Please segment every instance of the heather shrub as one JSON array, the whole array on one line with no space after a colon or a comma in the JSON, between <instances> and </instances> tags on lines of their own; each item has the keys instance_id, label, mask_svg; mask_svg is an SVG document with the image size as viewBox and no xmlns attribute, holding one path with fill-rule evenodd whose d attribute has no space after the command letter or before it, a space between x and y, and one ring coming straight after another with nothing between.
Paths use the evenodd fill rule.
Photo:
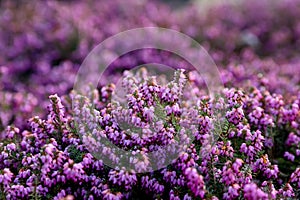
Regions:
<instances>
[{"instance_id":1,"label":"heather shrub","mask_svg":"<svg viewBox=\"0 0 300 200\"><path fill-rule=\"evenodd\" d=\"M2 197L10 199L26 198L59 199L71 194L76 198L92 199L96 198L109 199L127 199L138 198L145 195L152 198L164 199L168 198L173 199L181 198L186 199L202 198L213 199L232 199L237 198L254 199L295 198L299 197L299 155L300 151L299 134L299 97L295 96L290 102L285 101L281 95L270 92L263 88L251 88L247 90L230 88L223 90L224 96L216 102L212 101L200 91L196 89L195 80L190 78L189 74L182 70L176 72L174 82L169 83L172 87L163 87L155 81L156 77L152 77L151 80L143 79L144 73L136 74L125 73L124 82L129 81L136 86L128 86L128 105L127 122L142 128L147 128L146 124L152 120L156 123L155 135L147 137L121 130L116 117L127 120L120 115L113 115L113 112L119 112L118 108L112 109L113 104L107 100L114 90L114 85L107 85L99 91L93 91L95 106L96 111L87 111L98 120L92 122L91 116L85 115L93 127L93 123L99 123L92 135L100 134L121 148L138 150L147 152L155 150L155 145L165 145L171 143L177 136L188 132L192 134L193 142L183 151L166 167L151 172L137 173L140 168L147 167L147 158L142 159L139 165L135 165L135 170L116 169L106 166L92 148L98 148L102 150L100 146L94 146L87 130L77 126L72 114L81 108L84 116L85 105L72 110L69 100L79 98L75 91L62 99L55 95L49 96L48 116L45 120L35 116L29 120L30 129L21 131L15 127L8 127L3 133L6 139L1 142L1 177ZM213 127L214 116L212 112L214 106L226 108L226 113L221 128ZM195 129L185 130L178 120L184 120L184 109L190 109L193 114L189 119L195 119ZM151 110L151 105L158 106L152 98L156 94L161 106L160 111L167 121L164 125L154 114L155 110ZM177 98L180 91L191 98L184 102ZM186 81L189 85L190 90L183 90ZM183 87L178 90L172 90L173 87ZM108 150L109 156L113 157L113 153ZM215 140L212 144L211 140L212 136ZM133 87L138 90L130 91Z\"/></svg>"},{"instance_id":2,"label":"heather shrub","mask_svg":"<svg viewBox=\"0 0 300 200\"><path fill-rule=\"evenodd\" d=\"M48 1L18 2L0 1L0 184L0 199L177 199L300 199L300 64L299 60L300 8L298 0L274 1L265 0L243 1L236 3L224 3L213 5L203 12L195 1L176 9L159 1L105 1ZM129 29L150 26L174 29L190 36L204 47L217 65L224 87L211 97L203 78L188 61L169 52L150 48L130 52L119 57L110 64L99 84L94 88L87 84L83 95L73 87L80 65L93 48L108 37ZM170 77L163 73L152 75L148 69L131 70L138 66L147 66L148 63L156 63L176 69ZM193 54L186 46L181 45L182 50ZM174 48L180 46L180 41L174 41Z\"/></svg>"}]
</instances>

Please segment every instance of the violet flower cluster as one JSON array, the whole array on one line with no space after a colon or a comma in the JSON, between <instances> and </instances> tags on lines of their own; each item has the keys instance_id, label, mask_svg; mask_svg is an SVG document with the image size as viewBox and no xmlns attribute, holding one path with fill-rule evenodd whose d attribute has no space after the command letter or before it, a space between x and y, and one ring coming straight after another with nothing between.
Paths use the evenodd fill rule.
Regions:
<instances>
[{"instance_id":1,"label":"violet flower cluster","mask_svg":"<svg viewBox=\"0 0 300 200\"><path fill-rule=\"evenodd\" d=\"M213 5L205 12L199 11L198 4L190 4L176 10L167 5L157 1L118 0L114 1L45 1L37 0L32 3L22 3L4 0L0 2L0 175L0 199L142 199L285 199L300 199L300 61L298 57L300 40L300 8L298 0L275 1L264 0L242 1L236 5L228 3ZM75 77L80 65L92 48L111 35L134 27L157 26L177 30L187 34L203 45L218 66L225 88L217 99L211 99L208 95L201 74L193 70L190 64L168 52L163 52L153 49L134 51L120 57L111 64L100 85L93 89L87 88L85 97L79 95L78 91L72 91ZM129 69L147 63L160 63L177 69L171 82L160 76L149 76L144 68L133 74ZM114 83L121 78L126 95L119 94L119 88ZM123 166L127 157L120 152L130 152L129 169ZM104 146L107 142L123 150L119 152ZM158 149L167 146L169 157Z\"/></svg>"},{"instance_id":2,"label":"violet flower cluster","mask_svg":"<svg viewBox=\"0 0 300 200\"><path fill-rule=\"evenodd\" d=\"M290 83L297 85L299 78L299 61L297 57L300 34L299 15L299 0L278 1L274 2L267 0L260 1L256 0L249 2L243 1L237 4L222 4L210 7L205 12L199 11L197 4L192 4L173 11L169 6L155 1L141 1L131 0L124 2L119 0L115 1L91 1L87 3L82 1L72 1L72 3L64 1L42 1L38 0L31 4L8 1L1 2L0 31L0 77L1 99L0 108L5 110L5 114L1 113L1 119L3 126L14 124L20 127L26 127L28 118L34 114L42 116L46 115L44 109L47 105L47 97L52 94L65 95L72 89L76 73L83 60L94 47L109 36L129 29L148 26L157 26L177 30L189 35L202 44L222 69L223 79L228 86L243 86L251 84L258 86L263 84L273 92L283 93L296 91L298 86L291 87ZM134 52L115 61L111 69L127 69L145 63L160 63L175 67L184 67L184 63L177 59L171 59L169 54L162 56L152 49Z\"/></svg>"},{"instance_id":3,"label":"violet flower cluster","mask_svg":"<svg viewBox=\"0 0 300 200\"><path fill-rule=\"evenodd\" d=\"M104 87L99 91L95 90L90 92L95 103L94 113L85 113L82 106L81 114L90 122L89 126L99 125L92 133L104 137L119 147L127 150L154 151L156 145L166 145L174 139L175 134L192 133L192 144L185 149L167 166L154 171L139 173L140 167L147 167L149 160L146 155L140 164L135 163L136 168L129 171L124 168L112 168L106 165L104 156L99 158L91 148L101 149L101 156L106 153L95 143L84 141L94 138L87 136L88 132L83 132L74 114L79 108L72 109L72 97L75 102L77 97L76 91L60 99L56 94L49 97L48 116L45 120L35 116L29 120L30 129L24 131L10 125L3 133L7 139L0 143L1 153L1 197L5 199L28 199L32 198L51 199L72 198L79 199L129 199L146 196L157 199L234 199L238 198L255 199L298 198L300 186L299 155L300 143L298 139L300 133L299 126L299 95L290 101L275 93L271 93L264 88L236 89L224 89L222 97L212 101L197 89L194 73L181 70L175 72L173 81L169 82L165 88L154 81L160 76L148 78L145 68L135 74L125 71L123 83L128 90L127 98L129 109L124 117L130 114L130 118L122 118L123 107L111 109L114 105L109 101L117 88L111 84ZM120 118L148 130L146 123L152 120L162 129L155 134L147 132L141 136L117 131L121 127L123 122ZM188 108L197 126L189 131L180 127L173 117L184 118L183 111ZM213 113L214 107L224 107L227 111L221 127L215 127L213 123L216 117ZM156 102L163 102L154 107L162 106L160 112L165 114L156 115L157 110L150 107ZM171 117L167 123L161 124L159 116ZM212 132L218 136L212 144L209 139ZM117 158L113 151L106 149L111 158ZM191 97L184 101L177 98L181 96ZM117 116L112 113L119 112Z\"/></svg>"}]
</instances>

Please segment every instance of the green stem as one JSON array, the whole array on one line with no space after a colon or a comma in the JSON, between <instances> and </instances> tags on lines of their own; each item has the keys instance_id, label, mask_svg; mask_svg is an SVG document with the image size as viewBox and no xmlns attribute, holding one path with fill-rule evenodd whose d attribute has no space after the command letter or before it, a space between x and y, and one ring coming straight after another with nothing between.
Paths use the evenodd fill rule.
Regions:
<instances>
[{"instance_id":1,"label":"green stem","mask_svg":"<svg viewBox=\"0 0 300 200\"><path fill-rule=\"evenodd\" d=\"M2 184L0 186L0 200L5 200L6 199L5 196L4 188Z\"/></svg>"}]
</instances>

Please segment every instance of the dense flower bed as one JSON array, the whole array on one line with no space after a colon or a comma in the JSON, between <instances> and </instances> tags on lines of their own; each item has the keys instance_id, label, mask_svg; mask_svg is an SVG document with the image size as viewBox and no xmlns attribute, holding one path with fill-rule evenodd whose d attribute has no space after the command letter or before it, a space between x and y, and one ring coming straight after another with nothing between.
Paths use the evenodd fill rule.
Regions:
<instances>
[{"instance_id":1,"label":"dense flower bed","mask_svg":"<svg viewBox=\"0 0 300 200\"><path fill-rule=\"evenodd\" d=\"M131 0L124 2L118 1L75 1L71 3L60 1L39 1L19 5L10 1L5 1L1 3L0 30L0 174L0 199L139 199L143 198L158 199L300 199L300 61L298 57L300 37L300 6L298 0L276 1L272 2L264 0L214 6L204 14L198 12L196 5L190 5L174 11L163 3ZM88 91L91 97L83 100L87 105L94 103L96 110L85 110L76 91L71 91L77 71L84 58L94 46L109 36L127 29L145 26L157 26L175 29L192 36L205 47L218 65L225 87L216 101L208 97L199 74L193 71L176 70L173 81L160 86L159 76L149 78L144 70L134 74L125 70L141 64L155 62L174 67L189 65L185 62L154 50L136 51L122 57L110 65L111 73L116 79L123 75L123 85L127 87L129 110L123 120L141 128L147 128L149 123L155 124L157 135L149 137L128 134L121 129L115 118L125 111L110 102L112 93L117 87L111 83L114 77L107 78L98 89ZM192 144L165 168L146 173L136 173L141 169L147 168L147 157L132 171L108 167L100 158L96 158L91 146L87 145L92 140L85 127L77 127L76 111L92 113L96 120L91 126L94 133L107 138L121 149L142 152L151 152L160 146L174 143L177 137L185 139L185 132L192 132ZM218 109L222 109L225 113L221 118L214 113ZM188 128L181 125L183 121L194 125ZM219 119L222 126L214 126ZM163 117L156 120L157 112ZM93 130L95 124L101 128Z\"/></svg>"},{"instance_id":2,"label":"dense flower bed","mask_svg":"<svg viewBox=\"0 0 300 200\"><path fill-rule=\"evenodd\" d=\"M189 107L193 115L186 119L196 119L197 127L192 132L195 139L192 145L167 167L153 172L138 174L134 171L116 170L105 166L101 160L97 160L87 149L91 150L91 145L83 145L80 136L89 134L85 132L79 132L86 129L75 128L70 101L72 97L76 102L76 94L72 93L71 97L65 96L63 101L56 95L50 96L49 114L46 120L34 117L29 120L30 129L21 131L17 128L9 126L4 132L7 139L1 143L1 165L2 195L12 199L33 197L38 198L59 199L69 194L79 198L93 199L98 198L108 199L135 198L146 195L155 198L185 199L200 198L216 199L217 198L232 199L240 197L247 199L289 198L299 196L300 179L299 162L300 149L299 112L299 96L286 102L280 94L272 93L263 88L250 88L246 90L230 89L224 89L224 97L215 104L198 89L194 79L184 75L183 71L179 71L177 76L181 79L175 78L171 88L179 87L179 90L168 90L160 86L153 80L145 80L138 75L127 75L124 81L135 80L130 83L136 84L138 91L132 91L128 97L130 107L129 118L134 125L146 128L143 124L153 121L155 110L150 108L159 106L152 100L157 94L165 119L169 118L166 125L160 120L156 121L157 133L153 137L147 138L130 135L119 129L113 114L114 110L111 103L104 105L111 94L112 85L104 87L99 95L97 91L93 92L99 112L94 113L100 120L96 121L102 129L92 130L104 134L114 143L125 149L131 149L145 151L153 151L156 145L168 144L175 140L175 135L187 131L179 126L180 122L184 117L182 112ZM213 128L214 116L212 112L213 106L226 108L226 116L220 129ZM191 97L186 103L187 107L178 98L178 91L184 96ZM212 130L218 137L214 143L209 143ZM75 108L74 113L81 109L82 114L84 109L78 104ZM186 80L192 89L183 90ZM140 167L147 167L147 162L141 162ZM140 103L141 99L146 100L144 105ZM89 116L88 122L92 121Z\"/></svg>"},{"instance_id":3,"label":"dense flower bed","mask_svg":"<svg viewBox=\"0 0 300 200\"><path fill-rule=\"evenodd\" d=\"M0 63L1 67L0 74L1 101L0 106L6 112L0 118L5 126L13 123L22 127L26 126L26 121L33 113L41 115L45 114L44 109L47 104L45 100L50 95L56 93L60 95L66 94L72 89L75 76L80 64L92 48L111 35L133 28L148 26L156 26L175 29L191 36L201 43L214 59L218 66L225 69L225 81L232 85L236 82L246 83L244 80L253 79L256 85L256 73L262 73L276 92L282 93L287 90L294 90L299 80L299 67L299 60L296 56L299 52L298 48L300 35L298 16L300 12L299 1L295 0L270 2L269 0L244 2L239 5L220 5L207 10L204 14L198 11L195 5L188 6L174 11L167 6L156 2L149 2L130 0L125 2L119 1L91 1L87 3L80 1L65 2L61 1L36 1L31 4L24 3L19 5L10 1L4 1L1 6L0 27L6 27L0 30ZM159 61L160 64L164 59L157 58L149 51L115 63L116 67L133 66L139 64ZM68 76L58 76L61 74L68 74ZM289 81L293 82L291 87Z\"/></svg>"}]
</instances>

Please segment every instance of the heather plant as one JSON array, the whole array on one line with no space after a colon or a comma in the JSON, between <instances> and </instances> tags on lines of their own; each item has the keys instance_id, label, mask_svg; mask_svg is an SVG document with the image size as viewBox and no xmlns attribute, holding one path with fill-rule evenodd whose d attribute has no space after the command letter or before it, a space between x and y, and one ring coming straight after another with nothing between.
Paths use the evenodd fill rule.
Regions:
<instances>
[{"instance_id":1,"label":"heather plant","mask_svg":"<svg viewBox=\"0 0 300 200\"><path fill-rule=\"evenodd\" d=\"M290 80L297 85L298 79L299 58L297 58L299 39L299 1L295 0L271 2L268 0L248 2L244 1L236 4L218 4L209 8L205 13L198 10L196 5L192 4L177 10L173 10L164 4L154 1L141 2L132 0L126 2L120 1L88 1L88 3L77 1L68 2L64 1L42 1L36 0L32 3L5 1L1 2L0 33L0 66L2 75L0 80L3 91L14 94L19 92L22 97L20 104L26 104L27 92L37 100L35 114L45 116L44 108L48 105L45 100L50 95L56 93L60 95L67 94L72 88L75 76L80 64L91 49L108 37L119 32L132 28L151 26L156 26L175 29L192 36L206 48L220 68L224 68L224 79L229 80L229 84L243 83L242 88L246 80L253 79L256 87L256 82L259 78L255 76L258 72L263 74L263 83L271 87L273 91L281 94L287 90L295 91L295 86L290 87ZM150 51L146 53L138 53L127 56L115 62L115 68L130 67L149 62L154 62L161 59L154 53ZM19 109L11 109L10 120L6 116L0 117L4 126L9 125L26 126L28 115ZM5 107L16 107L1 97L2 101ZM172 65L182 66L176 60Z\"/></svg>"},{"instance_id":2,"label":"heather plant","mask_svg":"<svg viewBox=\"0 0 300 200\"><path fill-rule=\"evenodd\" d=\"M88 132L81 133L83 129L77 124L78 120L74 119L72 112L78 112L76 109L72 110L71 99L77 99L84 103L87 99L73 92L71 96L66 96L62 99L55 95L49 96L48 116L45 120L35 116L29 120L30 129L21 131L15 127L7 127L3 133L6 139L2 141L0 146L1 150L1 197L9 199L29 198L58 199L71 195L75 198L92 199L96 198L109 199L134 199L146 194L149 198L164 199L193 199L197 198L216 199L233 199L237 198L252 199L299 198L299 161L299 107L299 96L295 96L291 102L287 104L283 97L277 94L268 92L264 87L246 90L230 88L223 90L223 97L214 103L197 90L184 90L183 94L192 97L190 101L197 100L196 104L185 104L190 106L198 127L189 131L193 136L192 143L178 155L168 166L150 172L138 173L139 168L147 167L147 156L137 165L135 169L115 168L108 167L103 161L104 157L99 157L90 148L101 148L87 137ZM165 132L158 138L154 136L149 138L136 135L126 135L125 131L118 132L119 125L116 117L123 117L112 112L123 112L117 109L109 110L113 104L106 99L110 99L115 87L110 84L99 90L89 92L94 99L93 116L90 110L81 113L88 118L89 126L95 127L94 134L98 131L101 137L106 137L111 142L125 149L132 149L143 151L150 151L156 144L164 145L173 140L177 129L181 130L176 134L182 134L187 131L174 123L173 117L181 117L184 109L181 101L178 106L169 107L166 103L161 109L165 118L171 117L169 123L159 125L159 118L156 126L161 126ZM143 125L147 120L153 120L155 110L151 110L151 105L155 102L152 95L157 93L160 100L176 105L176 97L181 90L165 90L154 81L156 76L145 82L145 69L143 73L133 74L125 72L123 81L129 90L136 87L129 87L128 83L135 84L138 90L128 91L128 104L133 109L130 123ZM218 136L216 141L212 143L208 139L213 128L212 106L225 107L226 111L224 125L217 132ZM177 82L178 86L185 82L192 88L196 87L193 72L188 73L180 70L174 74L182 80ZM114 153L107 149L108 156L114 157ZM102 128L98 129L93 123L98 123ZM143 99L144 106L140 104L138 99ZM169 82L175 87L175 83Z\"/></svg>"},{"instance_id":3,"label":"heather plant","mask_svg":"<svg viewBox=\"0 0 300 200\"><path fill-rule=\"evenodd\" d=\"M264 0L242 1L236 4L216 4L202 12L193 3L176 10L156 1L71 1L43 1L37 0L32 3L0 1L0 188L0 199L187 199L300 199L300 124L299 59L300 13L299 0L275 1ZM133 51L119 57L111 63L97 88L85 87L85 97L77 90L72 91L75 77L81 63L90 50L111 35L134 27L157 26L177 30L193 37L206 49L218 65L225 87L215 99L207 94L206 86L199 72L193 71L191 63L170 53L154 49L146 49ZM159 63L177 69L170 80L158 75L151 75L144 69L134 72L129 69L148 63ZM173 46L191 55L192 51L178 41L173 41ZM168 37L161 36L163 41L169 41ZM159 150L167 148L167 153ZM114 84L121 79L120 85Z\"/></svg>"}]
</instances>

